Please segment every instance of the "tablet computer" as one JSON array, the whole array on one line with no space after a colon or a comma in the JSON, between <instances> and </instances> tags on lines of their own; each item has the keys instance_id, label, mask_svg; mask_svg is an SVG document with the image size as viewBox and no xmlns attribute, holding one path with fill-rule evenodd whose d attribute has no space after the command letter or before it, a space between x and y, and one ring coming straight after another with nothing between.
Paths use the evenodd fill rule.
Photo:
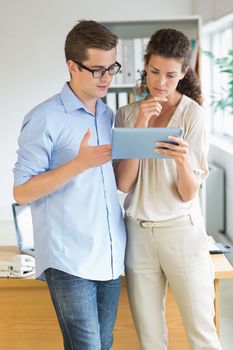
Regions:
<instances>
[{"instance_id":1,"label":"tablet computer","mask_svg":"<svg viewBox=\"0 0 233 350\"><path fill-rule=\"evenodd\" d=\"M155 152L155 142L161 141L165 142L172 143L168 138L170 136L182 137L183 129L178 127L168 127L162 128L114 128L112 131L112 159L122 159L145 158L169 158L169 157Z\"/></svg>"}]
</instances>

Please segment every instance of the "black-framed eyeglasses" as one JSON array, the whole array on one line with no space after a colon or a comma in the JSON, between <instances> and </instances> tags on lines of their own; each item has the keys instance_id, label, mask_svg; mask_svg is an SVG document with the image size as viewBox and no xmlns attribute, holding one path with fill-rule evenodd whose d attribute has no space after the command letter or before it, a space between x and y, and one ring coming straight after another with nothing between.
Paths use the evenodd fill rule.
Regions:
<instances>
[{"instance_id":1,"label":"black-framed eyeglasses","mask_svg":"<svg viewBox=\"0 0 233 350\"><path fill-rule=\"evenodd\" d=\"M115 75L120 71L121 65L120 63L116 61L115 63L107 68L102 67L100 68L94 69L90 69L90 68L75 60L73 60L79 67L88 71L92 73L93 77L96 79L101 78L108 70L108 74L112 76L113 75Z\"/></svg>"}]
</instances>

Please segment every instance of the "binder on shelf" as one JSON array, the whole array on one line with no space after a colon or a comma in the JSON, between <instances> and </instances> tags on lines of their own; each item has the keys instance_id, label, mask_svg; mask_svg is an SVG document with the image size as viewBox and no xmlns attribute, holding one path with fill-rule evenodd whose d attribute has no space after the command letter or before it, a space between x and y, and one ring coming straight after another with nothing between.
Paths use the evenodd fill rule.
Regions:
<instances>
[{"instance_id":1,"label":"binder on shelf","mask_svg":"<svg viewBox=\"0 0 233 350\"><path fill-rule=\"evenodd\" d=\"M119 39L118 42L116 50L116 60L121 64L121 68L119 72L114 77L114 81L111 83L114 85L119 85L123 84L123 79L124 63L123 46L123 39Z\"/></svg>"},{"instance_id":2,"label":"binder on shelf","mask_svg":"<svg viewBox=\"0 0 233 350\"><path fill-rule=\"evenodd\" d=\"M114 92L108 92L106 96L106 104L111 108L114 113L116 113L117 107L117 94Z\"/></svg>"},{"instance_id":3,"label":"binder on shelf","mask_svg":"<svg viewBox=\"0 0 233 350\"><path fill-rule=\"evenodd\" d=\"M124 61L123 76L123 82L127 84L129 83L133 83L135 82L134 67L134 51L133 40L131 39L127 39L123 41L123 54L124 58L123 63Z\"/></svg>"},{"instance_id":4,"label":"binder on shelf","mask_svg":"<svg viewBox=\"0 0 233 350\"><path fill-rule=\"evenodd\" d=\"M141 76L141 71L142 71L144 67L143 58L143 43L141 38L135 38L134 40L133 38L134 52L134 57L135 65L134 63L135 73L135 82L139 80Z\"/></svg>"},{"instance_id":5,"label":"binder on shelf","mask_svg":"<svg viewBox=\"0 0 233 350\"><path fill-rule=\"evenodd\" d=\"M144 37L142 40L142 55L144 56L146 49L147 46L150 40L150 38L148 37Z\"/></svg>"},{"instance_id":6,"label":"binder on shelf","mask_svg":"<svg viewBox=\"0 0 233 350\"><path fill-rule=\"evenodd\" d=\"M116 95L118 96L117 107L118 108L119 108L128 104L128 96L127 92L120 92Z\"/></svg>"}]
</instances>

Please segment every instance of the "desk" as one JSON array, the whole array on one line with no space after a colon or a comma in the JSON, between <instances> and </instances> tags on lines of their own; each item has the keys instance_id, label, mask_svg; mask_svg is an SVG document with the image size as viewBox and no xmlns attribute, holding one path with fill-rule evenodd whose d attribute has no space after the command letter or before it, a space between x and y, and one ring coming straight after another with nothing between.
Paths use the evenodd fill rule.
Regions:
<instances>
[{"instance_id":1,"label":"desk","mask_svg":"<svg viewBox=\"0 0 233 350\"><path fill-rule=\"evenodd\" d=\"M0 349L9 350L63 350L61 334L46 283L34 279L33 277L22 279L12 279L0 278ZM128 303L124 279L119 308L118 315L114 333L115 339L114 345L112 350L139 350L139 346L130 313ZM168 350L188 350L189 348L176 304L170 290L169 289L167 300L167 320L169 332L169 340L171 344ZM223 254L212 255L215 268L215 288L216 298L215 303L216 317L215 321L219 332L219 299L218 288L220 279L233 278L233 268ZM17 247L0 247L0 260L9 260L11 256L17 253Z\"/></svg>"},{"instance_id":2,"label":"desk","mask_svg":"<svg viewBox=\"0 0 233 350\"><path fill-rule=\"evenodd\" d=\"M57 320L46 283L36 280L34 276L23 279L0 278L0 349L9 350L63 350L62 338ZM0 260L10 260L11 257L18 252L16 247L2 247L0 249Z\"/></svg>"}]
</instances>

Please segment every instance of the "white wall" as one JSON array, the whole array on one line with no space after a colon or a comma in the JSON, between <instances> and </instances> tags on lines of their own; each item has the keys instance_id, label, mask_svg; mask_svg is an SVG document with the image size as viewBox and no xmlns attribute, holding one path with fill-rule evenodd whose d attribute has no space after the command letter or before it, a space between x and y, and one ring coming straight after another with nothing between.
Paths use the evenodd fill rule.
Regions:
<instances>
[{"instance_id":1,"label":"white wall","mask_svg":"<svg viewBox=\"0 0 233 350\"><path fill-rule=\"evenodd\" d=\"M232 214L233 208L233 147L223 141L212 138L213 139L210 146L209 154L208 158L209 162L214 164L220 167L224 170L225 174L225 211L226 227L225 227L227 236L233 241L233 218ZM203 22L210 22L216 20L233 12L233 0L193 0L193 13L201 13ZM209 48L205 46L205 50Z\"/></svg>"},{"instance_id":2,"label":"white wall","mask_svg":"<svg viewBox=\"0 0 233 350\"><path fill-rule=\"evenodd\" d=\"M224 141L220 142L213 137L210 147L208 158L209 162L214 164L224 169L225 175L225 199L226 211L225 215L226 219L226 228L225 226L227 236L233 241L233 217L232 213L233 203L233 146L229 147Z\"/></svg>"},{"instance_id":3,"label":"white wall","mask_svg":"<svg viewBox=\"0 0 233 350\"><path fill-rule=\"evenodd\" d=\"M233 12L233 1L231 0L193 0L193 13L196 14L201 14L202 16L203 22L207 22L209 21L218 19L218 18L226 15L231 12Z\"/></svg>"},{"instance_id":4,"label":"white wall","mask_svg":"<svg viewBox=\"0 0 233 350\"><path fill-rule=\"evenodd\" d=\"M63 50L66 35L79 19L93 19L101 21L134 20L153 20L158 18L179 17L194 14L201 14L201 10L206 16L206 9L201 7L201 1L187 0L162 1L156 0L145 0L140 2L133 0L121 0L117 2L112 0L101 0L97 2L90 0L42 0L38 1L32 0L0 0L0 120L1 124L0 131L0 220L11 220L12 185L13 181L12 170L16 159L17 139L23 117L32 107L56 93L60 91L64 81L68 79ZM221 0L221 4L229 2ZM223 9L223 5L217 7Z\"/></svg>"},{"instance_id":5,"label":"white wall","mask_svg":"<svg viewBox=\"0 0 233 350\"><path fill-rule=\"evenodd\" d=\"M79 19L93 19L101 21L128 20L138 20L190 15L192 7L192 1L183 0L167 1L146 0L142 2L131 0L124 1L102 0L98 2L91 0L42 0L38 1L28 0L0 0L0 118L1 122L0 137L0 220L6 220L11 219L12 185L13 181L12 170L16 159L17 139L23 117L32 107L56 93L60 91L64 81L68 79L63 50L66 35Z\"/></svg>"}]
</instances>

